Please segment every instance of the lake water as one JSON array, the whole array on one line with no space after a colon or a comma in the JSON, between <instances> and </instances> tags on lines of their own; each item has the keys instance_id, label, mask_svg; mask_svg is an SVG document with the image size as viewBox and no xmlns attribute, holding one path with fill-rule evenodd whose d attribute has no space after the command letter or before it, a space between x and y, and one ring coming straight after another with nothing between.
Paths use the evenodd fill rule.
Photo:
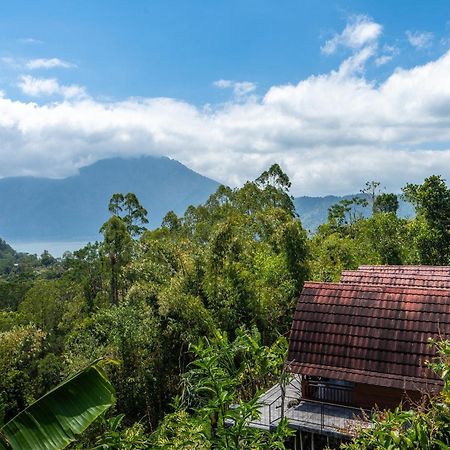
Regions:
<instances>
[{"instance_id":1,"label":"lake water","mask_svg":"<svg viewBox=\"0 0 450 450\"><path fill-rule=\"evenodd\" d=\"M85 246L89 242L86 240L81 241L47 241L23 242L7 241L10 246L15 250L19 252L25 252L31 254L37 254L38 256L42 254L44 250L49 251L52 256L57 257L61 257L65 251L70 251L72 252L81 248Z\"/></svg>"}]
</instances>

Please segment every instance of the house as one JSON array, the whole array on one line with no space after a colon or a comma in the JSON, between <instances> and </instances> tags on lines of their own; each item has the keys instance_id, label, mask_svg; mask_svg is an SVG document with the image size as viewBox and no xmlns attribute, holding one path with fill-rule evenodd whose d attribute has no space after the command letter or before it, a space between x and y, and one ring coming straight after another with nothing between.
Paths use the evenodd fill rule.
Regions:
<instances>
[{"instance_id":1,"label":"house","mask_svg":"<svg viewBox=\"0 0 450 450\"><path fill-rule=\"evenodd\" d=\"M429 339L438 339L450 336L450 267L400 266L362 266L356 271L344 271L340 283L306 282L296 307L289 338L289 351L286 365L293 377L287 386L275 386L263 396L260 424L275 427L282 415L287 418L290 426L298 430L297 444L303 449L307 435L310 449L314 447L314 436L326 436L341 439L349 438L359 426L370 426L369 416L372 408L391 409L402 403L411 404L420 399L423 393L433 393L441 390L442 382L425 364L435 356L434 349L429 343Z\"/></svg>"}]
</instances>

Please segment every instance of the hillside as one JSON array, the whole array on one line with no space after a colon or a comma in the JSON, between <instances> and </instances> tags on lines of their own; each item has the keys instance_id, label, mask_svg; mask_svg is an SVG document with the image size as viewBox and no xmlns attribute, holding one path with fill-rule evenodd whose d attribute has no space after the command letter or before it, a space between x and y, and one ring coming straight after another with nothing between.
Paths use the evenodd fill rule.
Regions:
<instances>
[{"instance_id":1,"label":"hillside","mask_svg":"<svg viewBox=\"0 0 450 450\"><path fill-rule=\"evenodd\" d=\"M143 157L132 159L123 159L117 158L99 161L92 165L81 169L77 175L63 179L51 179L27 177L4 178L0 180L0 202L2 206L2 213L0 217L0 236L7 240L76 240L95 238L99 229L108 216L107 204L112 194L118 192L134 192L149 212L150 227L157 227L167 211L172 210L181 214L189 204L200 204L216 189L218 183L193 171L176 161L168 158Z\"/></svg>"}]
</instances>

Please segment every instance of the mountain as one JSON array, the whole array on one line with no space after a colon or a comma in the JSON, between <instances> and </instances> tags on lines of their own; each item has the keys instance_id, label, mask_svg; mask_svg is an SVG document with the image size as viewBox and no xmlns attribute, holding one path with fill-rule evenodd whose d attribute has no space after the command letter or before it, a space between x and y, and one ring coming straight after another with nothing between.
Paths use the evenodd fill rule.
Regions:
<instances>
[{"instance_id":1,"label":"mountain","mask_svg":"<svg viewBox=\"0 0 450 450\"><path fill-rule=\"evenodd\" d=\"M64 179L54 179L27 177L0 178L0 237L10 241L83 241L98 239L98 230L109 216L107 205L112 194L134 192L142 204L148 211L149 227L158 227L168 210L172 210L181 215L189 205L203 203L220 184L195 172L177 161L164 157L148 157L124 159L118 158L102 160L81 169L78 174ZM295 198L295 205L304 227L311 232L327 220L328 207L344 198L352 198L353 195L344 196L308 197L304 196ZM408 205L401 201L399 214L403 216L413 216L413 209ZM366 215L370 212L366 208Z\"/></svg>"},{"instance_id":2,"label":"mountain","mask_svg":"<svg viewBox=\"0 0 450 450\"><path fill-rule=\"evenodd\" d=\"M52 240L81 240L96 239L99 228L109 216L108 203L112 194L134 192L149 213L150 227L157 227L168 210L173 210L178 214L183 213L187 206L204 202L217 187L218 183L191 170L177 161L163 157L143 157L126 159L118 158L102 160L81 169L77 175L62 179L52 179L28 177L17 177L0 179L0 236L9 241Z\"/></svg>"}]
</instances>

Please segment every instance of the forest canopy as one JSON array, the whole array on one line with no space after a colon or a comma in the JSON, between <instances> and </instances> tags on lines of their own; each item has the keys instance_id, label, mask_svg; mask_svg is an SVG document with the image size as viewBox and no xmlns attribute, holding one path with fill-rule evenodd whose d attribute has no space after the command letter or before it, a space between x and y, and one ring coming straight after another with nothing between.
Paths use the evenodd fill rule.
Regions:
<instances>
[{"instance_id":1,"label":"forest canopy","mask_svg":"<svg viewBox=\"0 0 450 450\"><path fill-rule=\"evenodd\" d=\"M273 165L256 179L234 189L221 185L204 204L189 207L181 217L169 210L158 229L145 229L151 211L147 212L133 193L115 193L109 205L111 216L100 229L104 239L57 259L46 253L38 257L15 253L4 241L0 242L0 397L5 421L9 419L64 379L89 365L93 360L106 357L120 362L104 368L116 391L116 406L85 432L75 448L214 448L282 448L289 431L285 422L272 434L244 427L246 420L257 412L257 394L271 386L282 376L289 329L297 296L306 280L336 281L343 270L356 268L362 264L450 264L450 189L440 176L432 175L421 184L406 184L401 195L415 206L416 216L408 219L397 217L398 195L381 191L379 182L368 182L359 195L331 206L327 222L309 236L296 213L287 176L278 165ZM368 218L360 212L363 205L371 206ZM231 414L233 426L225 426Z\"/></svg>"}]
</instances>

